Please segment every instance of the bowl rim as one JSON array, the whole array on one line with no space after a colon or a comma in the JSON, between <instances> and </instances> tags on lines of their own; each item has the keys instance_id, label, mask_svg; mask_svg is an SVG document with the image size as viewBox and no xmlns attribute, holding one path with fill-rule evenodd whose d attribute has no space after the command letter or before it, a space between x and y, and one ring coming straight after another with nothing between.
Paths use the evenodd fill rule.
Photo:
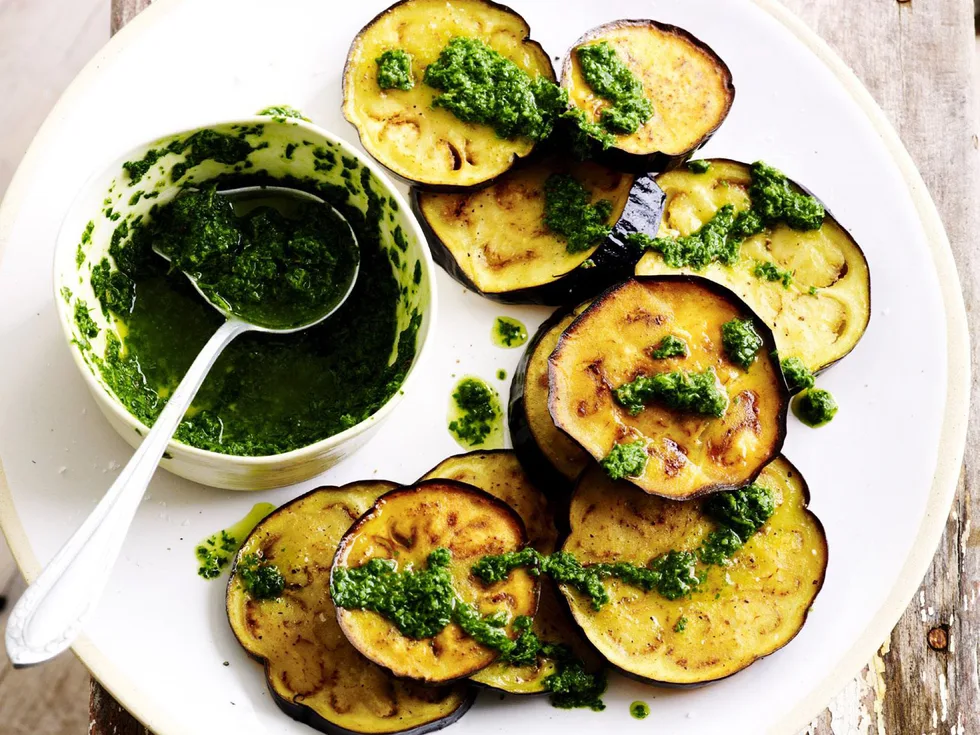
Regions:
<instances>
[{"instance_id":1,"label":"bowl rim","mask_svg":"<svg viewBox=\"0 0 980 735\"><path fill-rule=\"evenodd\" d=\"M361 421L339 433L287 452L268 455L239 455L210 451L181 442L171 437L166 448L168 452L177 451L187 459L267 469L289 462L305 460L335 448L358 436L385 419L399 404L417 373L437 323L438 301L435 266L422 229L406 198L397 188L379 164L336 134L308 120L264 115L253 115L240 118L218 120L164 135L131 147L108 164L93 172L76 194L63 216L56 240L52 269L52 288L61 326L73 359L89 389L97 398L102 408L108 406L114 415L143 438L151 429L125 409L113 393L99 381L73 338L71 314L60 295L59 269L63 249L76 246L76 237L67 232L69 218L81 205L82 199L107 172L136 152L151 148L163 141L211 128L238 125L267 125L299 127L321 137L358 161L382 184L386 194L394 199L400 211L404 213L421 250L420 260L429 289L429 303L425 310L430 323L417 346L415 358L399 388L381 407Z\"/></svg>"}]
</instances>

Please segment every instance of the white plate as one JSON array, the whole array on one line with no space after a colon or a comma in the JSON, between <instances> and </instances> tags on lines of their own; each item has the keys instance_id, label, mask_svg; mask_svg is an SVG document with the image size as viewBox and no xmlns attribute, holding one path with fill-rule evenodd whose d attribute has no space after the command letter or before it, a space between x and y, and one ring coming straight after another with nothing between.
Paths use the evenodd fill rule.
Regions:
<instances>
[{"instance_id":1,"label":"white plate","mask_svg":"<svg viewBox=\"0 0 980 735\"><path fill-rule=\"evenodd\" d=\"M554 711L544 699L484 697L452 732L513 732L519 727L550 734L581 726L670 733L789 733L803 725L862 666L898 618L927 568L949 509L964 445L969 369L964 311L948 244L922 182L889 125L856 80L817 38L770 0L724 0L513 0L549 53L557 57L586 29L615 18L651 17L685 27L711 45L730 65L738 91L732 114L704 154L772 162L818 193L861 243L871 263L874 310L869 331L852 355L820 379L843 407L832 425L814 432L792 420L785 452L805 475L829 537L830 563L826 584L802 633L786 648L731 679L697 690L663 690L613 678L605 713ZM70 358L56 320L51 287L52 250L58 225L75 192L91 172L138 142L208 121L246 116L269 104L290 104L354 143L357 135L340 114L340 75L345 53L355 32L387 3L382 0L344 3L304 0L160 0L123 31L82 73L51 114L16 175L0 215L0 455L7 482L0 482L0 519L21 567L31 578L88 512L131 452L100 417ZM224 619L221 585L195 577L194 542L240 518L258 501L283 502L317 483L251 495L212 490L160 473L142 507L97 616L75 650L107 688L156 733L309 733L275 709L259 669L237 646ZM419 383L370 445L319 480L331 484L367 477L410 481L458 448L444 428L452 377L471 372L491 380L501 366L511 374L520 354L491 346L492 318L506 312L534 326L547 315L546 309L501 307L467 292L440 272L441 331ZM651 716L641 723L630 718L627 705L636 698L650 702Z\"/></svg>"}]
</instances>

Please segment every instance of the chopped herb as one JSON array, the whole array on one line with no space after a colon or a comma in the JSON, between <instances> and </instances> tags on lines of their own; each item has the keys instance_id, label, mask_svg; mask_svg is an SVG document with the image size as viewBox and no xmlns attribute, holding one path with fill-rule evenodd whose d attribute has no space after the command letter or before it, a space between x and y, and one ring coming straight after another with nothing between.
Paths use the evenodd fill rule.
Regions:
<instances>
[{"instance_id":1,"label":"chopped herb","mask_svg":"<svg viewBox=\"0 0 980 735\"><path fill-rule=\"evenodd\" d=\"M287 105L269 106L256 114L263 116L270 116L280 122L290 118L297 119L309 122L309 119L296 109Z\"/></svg>"},{"instance_id":2,"label":"chopped herb","mask_svg":"<svg viewBox=\"0 0 980 735\"><path fill-rule=\"evenodd\" d=\"M760 161L752 165L751 170L753 181L749 191L753 208L767 226L783 221L793 229L803 231L819 229L823 223L825 212L824 208L815 198L793 190L786 176L782 172Z\"/></svg>"},{"instance_id":3,"label":"chopped herb","mask_svg":"<svg viewBox=\"0 0 980 735\"><path fill-rule=\"evenodd\" d=\"M798 357L790 357L781 361L781 368L791 393L795 393L812 388L815 383L815 376L809 371Z\"/></svg>"},{"instance_id":4,"label":"chopped herb","mask_svg":"<svg viewBox=\"0 0 980 735\"><path fill-rule=\"evenodd\" d=\"M700 174L707 173L711 168L711 164L708 160L699 159L697 160L691 160L686 163L687 169L693 173Z\"/></svg>"},{"instance_id":5,"label":"chopped herb","mask_svg":"<svg viewBox=\"0 0 980 735\"><path fill-rule=\"evenodd\" d=\"M645 97L642 83L622 61L614 48L606 40L598 43L582 46L576 49L576 54L583 77L591 89L599 96L611 102L612 106L605 108L600 115L600 122L608 132L619 134L633 134L652 117L653 111L651 102Z\"/></svg>"},{"instance_id":6,"label":"chopped herb","mask_svg":"<svg viewBox=\"0 0 980 735\"><path fill-rule=\"evenodd\" d=\"M685 616L681 616L676 622L673 629L677 633L682 633L686 628L688 620Z\"/></svg>"},{"instance_id":7,"label":"chopped herb","mask_svg":"<svg viewBox=\"0 0 980 735\"><path fill-rule=\"evenodd\" d=\"M659 342L657 347L650 352L653 359L665 359L673 357L685 357L688 353L687 344L681 339L673 335L667 335Z\"/></svg>"},{"instance_id":8,"label":"chopped herb","mask_svg":"<svg viewBox=\"0 0 980 735\"><path fill-rule=\"evenodd\" d=\"M496 392L481 380L474 378L464 378L457 385L452 397L459 416L448 424L449 431L456 436L457 440L465 446L473 447L483 445L494 430L501 417L502 412Z\"/></svg>"},{"instance_id":9,"label":"chopped herb","mask_svg":"<svg viewBox=\"0 0 980 735\"><path fill-rule=\"evenodd\" d=\"M528 338L528 334L526 328L523 323L516 319L508 317L497 317L494 322L493 335L493 341L497 346L509 348L518 347L524 344Z\"/></svg>"},{"instance_id":10,"label":"chopped herb","mask_svg":"<svg viewBox=\"0 0 980 735\"><path fill-rule=\"evenodd\" d=\"M722 325L722 343L730 361L734 364L746 370L751 366L763 344L763 340L756 330L751 320L734 319Z\"/></svg>"},{"instance_id":11,"label":"chopped herb","mask_svg":"<svg viewBox=\"0 0 980 735\"><path fill-rule=\"evenodd\" d=\"M837 414L839 407L831 393L825 390L812 388L798 395L793 403L793 411L801 421L811 427L816 428L829 423Z\"/></svg>"},{"instance_id":12,"label":"chopped herb","mask_svg":"<svg viewBox=\"0 0 980 735\"><path fill-rule=\"evenodd\" d=\"M248 554L237 563L236 572L245 590L254 598L260 600L276 599L282 596L285 588L285 579L277 566L269 563L264 563L258 554Z\"/></svg>"},{"instance_id":13,"label":"chopped herb","mask_svg":"<svg viewBox=\"0 0 980 735\"><path fill-rule=\"evenodd\" d=\"M784 288L788 289L793 282L793 273L789 270L780 268L770 261L757 261L752 273L758 278L773 282L781 281Z\"/></svg>"},{"instance_id":14,"label":"chopped herb","mask_svg":"<svg viewBox=\"0 0 980 735\"><path fill-rule=\"evenodd\" d=\"M719 418L723 416L728 406L728 396L712 368L700 373L681 371L657 374L652 376L642 375L614 390L615 399L633 415L637 415L648 403L657 402L673 410Z\"/></svg>"},{"instance_id":15,"label":"chopped herb","mask_svg":"<svg viewBox=\"0 0 980 735\"><path fill-rule=\"evenodd\" d=\"M637 477L642 475L648 460L645 442L637 441L636 442L614 445L610 452L600 463L611 479L617 480L627 477Z\"/></svg>"},{"instance_id":16,"label":"chopped herb","mask_svg":"<svg viewBox=\"0 0 980 735\"><path fill-rule=\"evenodd\" d=\"M412 57L402 49L387 49L376 59L377 69L377 83L382 90L397 89L403 91L411 90L414 86L414 80L412 74Z\"/></svg>"},{"instance_id":17,"label":"chopped herb","mask_svg":"<svg viewBox=\"0 0 980 735\"><path fill-rule=\"evenodd\" d=\"M552 232L565 239L567 252L574 253L586 251L608 236L613 228L607 223L612 213L612 201L604 199L590 205L591 194L574 177L563 174L551 174L545 182L545 209L544 222Z\"/></svg>"},{"instance_id":18,"label":"chopped herb","mask_svg":"<svg viewBox=\"0 0 980 735\"><path fill-rule=\"evenodd\" d=\"M480 40L474 38L458 37L452 39L442 51L436 61L427 67L424 76L424 83L441 92L433 101L433 106L448 110L464 122L479 123L491 126L500 138L509 139L524 137L537 141L547 138L552 132L555 121L568 107L568 93L543 76L532 78L513 62Z\"/></svg>"}]
</instances>

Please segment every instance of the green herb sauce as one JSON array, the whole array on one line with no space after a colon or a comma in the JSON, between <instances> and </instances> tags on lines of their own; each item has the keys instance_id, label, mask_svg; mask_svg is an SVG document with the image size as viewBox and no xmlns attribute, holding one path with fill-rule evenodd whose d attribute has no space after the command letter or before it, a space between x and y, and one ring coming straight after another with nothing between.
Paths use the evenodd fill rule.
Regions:
<instances>
[{"instance_id":1,"label":"green herb sauce","mask_svg":"<svg viewBox=\"0 0 980 735\"><path fill-rule=\"evenodd\" d=\"M378 410L397 392L414 357L421 316L417 311L399 333L396 308L402 295L380 235L379 223L388 210L369 184L370 172L362 168L360 181L369 201L366 214L349 204L347 190L305 180L239 176L229 183L236 187L259 183L305 189L327 200L353 225L361 251L360 271L352 295L330 320L294 335L247 334L228 346L205 381L176 434L177 440L202 449L236 455L259 456L276 454L307 446L356 425ZM193 288L183 273L170 271L165 260L151 251L149 239L138 232L149 224L145 220L131 227L124 221L118 225L110 247L110 256L92 268L91 283L106 315L112 317L124 339L109 331L104 353L90 358L125 408L146 425L151 426L195 357L223 319ZM162 208L159 204L148 214L150 224Z\"/></svg>"},{"instance_id":2,"label":"green herb sauce","mask_svg":"<svg viewBox=\"0 0 980 735\"><path fill-rule=\"evenodd\" d=\"M649 716L650 712L649 706L645 702L639 701L634 701L630 706L630 713L633 718L641 720Z\"/></svg>"},{"instance_id":3,"label":"green herb sauce","mask_svg":"<svg viewBox=\"0 0 980 735\"><path fill-rule=\"evenodd\" d=\"M653 359L666 359L674 357L685 357L688 353L688 348L685 341L673 335L666 335L650 353Z\"/></svg>"},{"instance_id":4,"label":"green herb sauce","mask_svg":"<svg viewBox=\"0 0 980 735\"><path fill-rule=\"evenodd\" d=\"M735 491L714 495L702 503L702 510L718 524L696 551L670 551L654 559L646 566L639 566L628 562L598 563L585 566L569 552L559 551L545 557L533 548L482 557L472 566L471 573L486 584L502 581L515 569L526 568L533 574L547 574L557 583L572 587L589 599L593 610L599 610L610 601L603 580L613 577L647 592L654 591L671 600L694 594L706 578L707 570L698 570L697 564L723 566L771 517L775 509L775 498L772 491L762 486L752 484Z\"/></svg>"},{"instance_id":5,"label":"green herb sauce","mask_svg":"<svg viewBox=\"0 0 980 735\"><path fill-rule=\"evenodd\" d=\"M734 205L724 205L696 232L680 237L652 237L643 233L633 233L627 237L627 241L639 248L660 253L667 265L673 268L688 268L699 272L715 262L730 266L738 261L742 242L748 238L780 223L784 223L798 231L816 230L822 225L825 215L824 207L814 198L794 191L788 179L778 170L760 161L751 165L752 183L749 190L751 208L736 212ZM783 280L782 270L779 277L769 280Z\"/></svg>"},{"instance_id":6,"label":"green herb sauce","mask_svg":"<svg viewBox=\"0 0 980 735\"><path fill-rule=\"evenodd\" d=\"M757 333L751 320L734 319L722 325L722 341L723 347L730 361L734 364L746 370L751 366L763 344L761 336Z\"/></svg>"},{"instance_id":7,"label":"green herb sauce","mask_svg":"<svg viewBox=\"0 0 980 735\"><path fill-rule=\"evenodd\" d=\"M270 503L257 503L244 518L228 528L215 533L203 540L195 549L195 556L199 564L198 575L206 579L216 579L227 566L246 538L260 521L277 507Z\"/></svg>"},{"instance_id":8,"label":"green herb sauce","mask_svg":"<svg viewBox=\"0 0 980 735\"><path fill-rule=\"evenodd\" d=\"M800 393L794 400L792 405L795 415L804 423L814 429L830 422L838 412L839 406L831 393L825 390L813 388Z\"/></svg>"},{"instance_id":9,"label":"green herb sauce","mask_svg":"<svg viewBox=\"0 0 980 735\"><path fill-rule=\"evenodd\" d=\"M590 205L591 195L574 177L563 174L551 174L545 182L545 208L544 221L548 228L566 241L566 250L570 253L576 253L588 250L607 237L612 229L608 222L612 213L612 201L603 199Z\"/></svg>"},{"instance_id":10,"label":"green herb sauce","mask_svg":"<svg viewBox=\"0 0 980 735\"><path fill-rule=\"evenodd\" d=\"M673 628L675 633L680 633L685 632L688 621L685 616L681 616L676 622Z\"/></svg>"},{"instance_id":11,"label":"green herb sauce","mask_svg":"<svg viewBox=\"0 0 980 735\"><path fill-rule=\"evenodd\" d=\"M303 113L292 107L287 105L280 105L276 106L271 106L260 110L257 114L261 116L266 116L273 117L276 121L281 122L287 119L297 119L309 122L310 120Z\"/></svg>"},{"instance_id":12,"label":"green herb sauce","mask_svg":"<svg viewBox=\"0 0 980 735\"><path fill-rule=\"evenodd\" d=\"M93 339L98 336L100 329L90 315L89 306L80 300L77 300L74 308L74 320L81 336L84 339Z\"/></svg>"},{"instance_id":13,"label":"green herb sauce","mask_svg":"<svg viewBox=\"0 0 980 735\"><path fill-rule=\"evenodd\" d=\"M798 357L790 357L781 361L780 365L787 384L791 393L795 394L801 391L813 388L815 381L815 376L806 367Z\"/></svg>"},{"instance_id":14,"label":"green herb sauce","mask_svg":"<svg viewBox=\"0 0 980 735\"><path fill-rule=\"evenodd\" d=\"M713 369L710 368L700 373L681 371L661 373L651 376L640 375L632 381L616 388L613 392L617 401L633 415L639 414L647 404L656 402L670 409L682 412L719 418L723 416L728 406L729 400L726 392Z\"/></svg>"},{"instance_id":15,"label":"green herb sauce","mask_svg":"<svg viewBox=\"0 0 980 735\"><path fill-rule=\"evenodd\" d=\"M411 90L414 86L414 80L412 74L412 57L402 49L387 49L376 59L377 69L377 84L383 90L397 89L404 91Z\"/></svg>"},{"instance_id":16,"label":"green herb sauce","mask_svg":"<svg viewBox=\"0 0 980 735\"><path fill-rule=\"evenodd\" d=\"M240 560L235 571L240 582L248 594L254 598L260 600L276 599L282 596L285 586L285 580L280 570L273 564L262 561L262 557L257 554L249 554Z\"/></svg>"},{"instance_id":17,"label":"green herb sauce","mask_svg":"<svg viewBox=\"0 0 980 735\"><path fill-rule=\"evenodd\" d=\"M711 168L711 163L706 160L701 159L697 160L691 160L686 163L686 166L690 172L698 174L707 173Z\"/></svg>"},{"instance_id":18,"label":"green herb sauce","mask_svg":"<svg viewBox=\"0 0 980 735\"><path fill-rule=\"evenodd\" d=\"M645 443L640 441L630 443L616 444L600 463L611 479L617 480L629 477L637 477L642 475L648 460L648 455Z\"/></svg>"},{"instance_id":19,"label":"green herb sauce","mask_svg":"<svg viewBox=\"0 0 980 735\"><path fill-rule=\"evenodd\" d=\"M605 675L587 673L582 663L564 646L543 642L532 631L532 618L522 615L511 621L504 611L483 616L474 605L463 601L452 587L451 554L446 548L437 548L428 555L426 569L399 571L395 560L376 558L357 568L334 567L331 580L331 596L336 607L371 611L381 615L394 624L402 635L416 639L432 638L452 622L460 626L464 633L479 643L500 653L500 661L515 665L530 665L540 657L552 659L557 663L557 671L545 679L544 685L552 694L552 703L559 708L586 707L598 710L605 708L600 698L606 687ZM509 623L517 635L513 639L505 630Z\"/></svg>"},{"instance_id":20,"label":"green herb sauce","mask_svg":"<svg viewBox=\"0 0 980 735\"><path fill-rule=\"evenodd\" d=\"M538 141L547 138L552 132L556 117L565 111L568 105L568 94L544 77L532 78L514 63L483 42L474 38L458 37L452 39L439 56L425 71L424 83L441 92L432 103L434 107L446 109L465 122L485 124L493 128L499 137L506 139L525 137Z\"/></svg>"},{"instance_id":21,"label":"green herb sauce","mask_svg":"<svg viewBox=\"0 0 980 735\"><path fill-rule=\"evenodd\" d=\"M497 380L504 381L507 377L507 373L505 369L498 369L496 374Z\"/></svg>"},{"instance_id":22,"label":"green herb sauce","mask_svg":"<svg viewBox=\"0 0 980 735\"><path fill-rule=\"evenodd\" d=\"M495 390L482 380L474 377L466 377L458 382L453 392L449 415L448 429L459 444L465 448L479 447L488 449L502 446L503 429L502 418L503 414L498 394Z\"/></svg>"},{"instance_id":23,"label":"green herb sauce","mask_svg":"<svg viewBox=\"0 0 980 735\"><path fill-rule=\"evenodd\" d=\"M151 222L134 226L133 238L149 240L143 247L153 247L169 259L172 266L194 277L206 297L221 308L252 323L271 328L290 328L313 322L334 308L346 293L358 263L358 251L349 226L329 207L311 202L270 197L241 217L237 216L233 204L211 185L200 190L184 190L168 205L154 211Z\"/></svg>"},{"instance_id":24,"label":"green herb sauce","mask_svg":"<svg viewBox=\"0 0 980 735\"><path fill-rule=\"evenodd\" d=\"M236 135L221 133L208 129L201 130L185 138L177 138L163 148L149 150L142 159L123 163L122 167L128 173L131 186L139 182L159 160L170 154L184 154L184 160L174 164L170 170L171 181L176 182L190 169L208 160L231 165L246 162L250 153L258 149L258 145L253 146L248 140L249 135L261 133L261 125L253 128L244 128Z\"/></svg>"},{"instance_id":25,"label":"green herb sauce","mask_svg":"<svg viewBox=\"0 0 980 735\"><path fill-rule=\"evenodd\" d=\"M596 94L612 103L610 107L603 110L600 116L600 123L609 132L619 134L633 134L651 118L653 113L652 103L644 96L643 85L622 61L610 43L603 41L596 44L584 45L575 50L584 79Z\"/></svg>"},{"instance_id":26,"label":"green herb sauce","mask_svg":"<svg viewBox=\"0 0 980 735\"><path fill-rule=\"evenodd\" d=\"M523 323L516 319L504 316L500 316L495 319L491 335L491 340L496 346L504 348L515 348L524 345L528 339L528 335L526 327Z\"/></svg>"},{"instance_id":27,"label":"green herb sauce","mask_svg":"<svg viewBox=\"0 0 980 735\"><path fill-rule=\"evenodd\" d=\"M789 270L778 267L772 261L757 261L753 271L755 277L772 282L776 282L781 281L784 288L788 289L793 284L793 272Z\"/></svg>"}]
</instances>

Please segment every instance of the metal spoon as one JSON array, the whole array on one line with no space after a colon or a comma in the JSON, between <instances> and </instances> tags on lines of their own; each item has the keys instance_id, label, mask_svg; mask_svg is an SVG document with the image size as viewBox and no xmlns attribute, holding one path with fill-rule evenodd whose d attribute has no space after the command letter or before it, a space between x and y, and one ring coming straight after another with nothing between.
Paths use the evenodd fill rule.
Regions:
<instances>
[{"instance_id":1,"label":"metal spoon","mask_svg":"<svg viewBox=\"0 0 980 735\"><path fill-rule=\"evenodd\" d=\"M7 652L14 667L25 667L49 660L69 647L91 615L106 585L136 511L171 439L209 371L225 347L239 335L251 331L280 334L293 333L321 323L340 308L352 292L359 271L360 253L356 237L351 229L358 260L342 297L306 324L285 329L275 329L251 324L227 311L226 307L209 299L193 277L187 276L201 295L225 316L226 320L205 345L173 393L148 434L98 505L25 592L11 612L5 638ZM230 199L239 213L273 197L317 202L329 207L321 198L300 190L280 187L247 187L219 192ZM331 207L333 213L350 227L345 217Z\"/></svg>"}]
</instances>

